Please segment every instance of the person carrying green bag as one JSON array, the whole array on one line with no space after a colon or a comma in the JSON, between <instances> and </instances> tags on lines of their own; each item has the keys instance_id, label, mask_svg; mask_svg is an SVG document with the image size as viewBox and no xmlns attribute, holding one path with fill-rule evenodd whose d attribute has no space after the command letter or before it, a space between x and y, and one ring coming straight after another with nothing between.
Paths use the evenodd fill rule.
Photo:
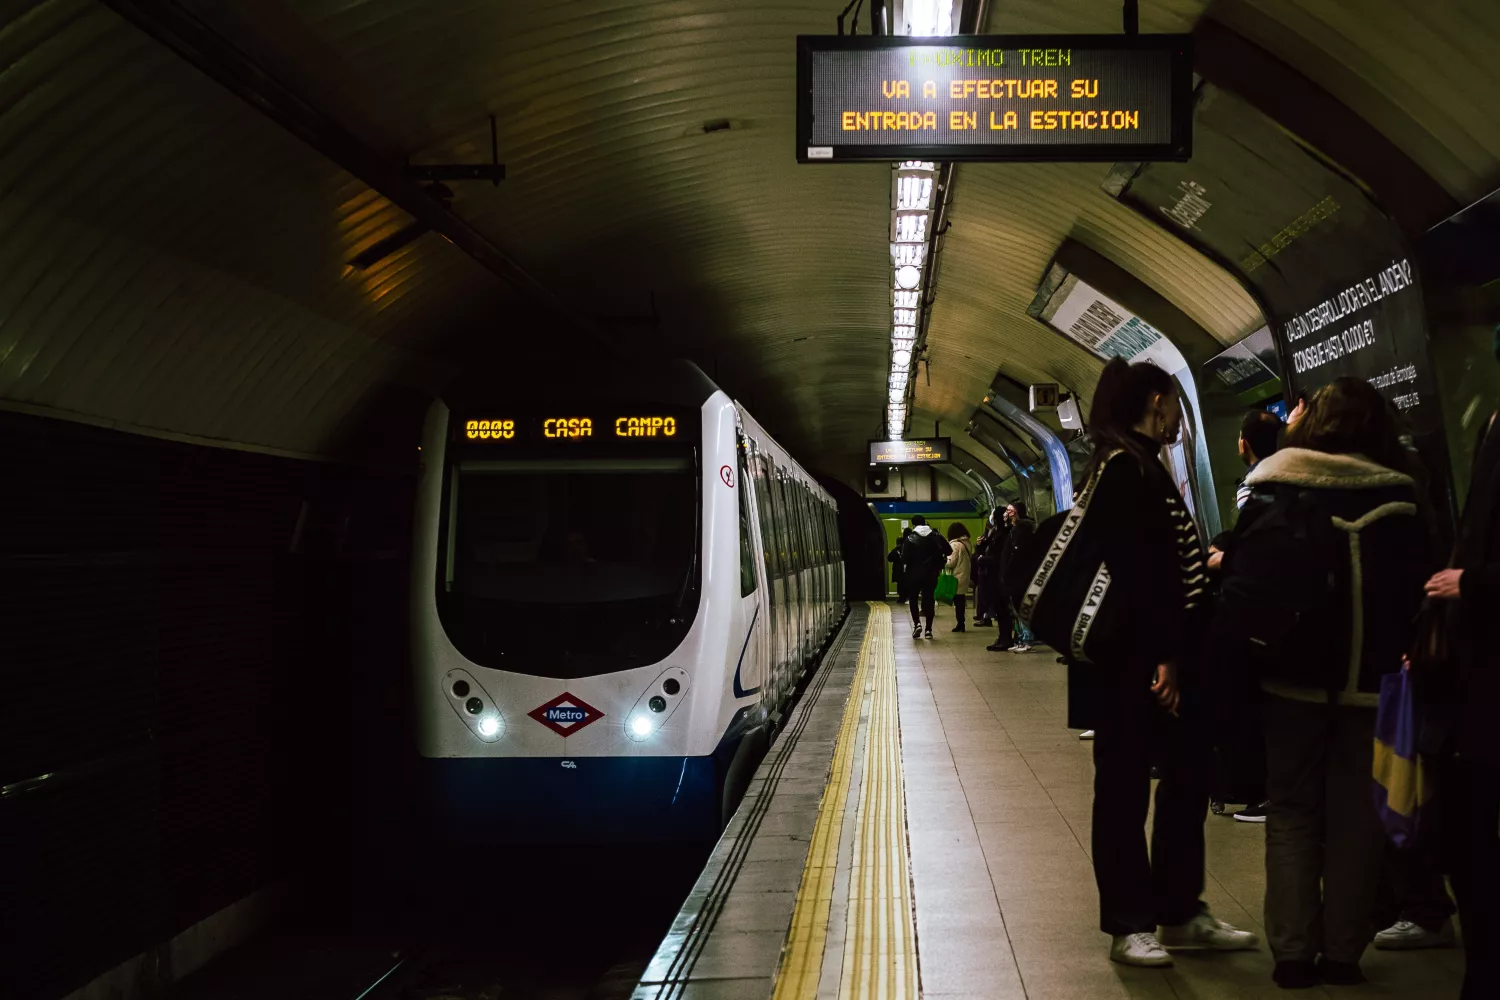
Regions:
<instances>
[{"instance_id":1,"label":"person carrying green bag","mask_svg":"<svg viewBox=\"0 0 1500 1000\"><path fill-rule=\"evenodd\" d=\"M905 569L905 578L913 625L913 638L931 638L935 606L935 592L941 573L952 550L948 542L930 527L922 515L912 517L912 527L901 543L901 563ZM925 616L925 631L922 623Z\"/></svg>"},{"instance_id":2,"label":"person carrying green bag","mask_svg":"<svg viewBox=\"0 0 1500 1000\"><path fill-rule=\"evenodd\" d=\"M964 632L967 597L970 584L972 560L972 544L969 531L962 522L955 521L950 524L947 534L951 550L946 562L945 579L939 579L938 599L954 604L957 620L954 632ZM945 589L949 592L947 597L942 596ZM947 581L952 581L946 588Z\"/></svg>"}]
</instances>

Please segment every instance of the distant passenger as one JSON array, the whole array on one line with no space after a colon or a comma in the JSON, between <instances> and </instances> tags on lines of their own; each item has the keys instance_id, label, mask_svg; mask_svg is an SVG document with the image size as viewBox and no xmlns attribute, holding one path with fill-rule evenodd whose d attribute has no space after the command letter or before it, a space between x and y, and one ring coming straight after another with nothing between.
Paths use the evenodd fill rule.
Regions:
<instances>
[{"instance_id":1,"label":"distant passenger","mask_svg":"<svg viewBox=\"0 0 1500 1000\"><path fill-rule=\"evenodd\" d=\"M975 545L973 574L975 585L976 616L973 624L977 627L992 627L997 616L995 604L1000 590L999 566L1000 544L1004 534L1001 528L1003 513L995 508L987 516L985 530Z\"/></svg>"},{"instance_id":2,"label":"distant passenger","mask_svg":"<svg viewBox=\"0 0 1500 1000\"><path fill-rule=\"evenodd\" d=\"M1492 413L1475 449L1467 500L1463 509L1453 567L1437 573L1425 584L1430 599L1457 603L1458 700L1450 755L1440 773L1440 794L1450 802L1450 871L1466 948L1466 971L1460 1000L1500 997L1500 831L1500 742L1494 730L1500 710L1500 423ZM1500 360L1500 328L1494 330L1496 360Z\"/></svg>"},{"instance_id":3,"label":"distant passenger","mask_svg":"<svg viewBox=\"0 0 1500 1000\"><path fill-rule=\"evenodd\" d=\"M1236 507L1242 512L1256 492L1247 481L1260 463L1278 451L1282 424L1275 414L1265 409L1251 408L1242 418L1238 450L1241 459L1248 466L1246 478L1237 483Z\"/></svg>"},{"instance_id":4,"label":"distant passenger","mask_svg":"<svg viewBox=\"0 0 1500 1000\"><path fill-rule=\"evenodd\" d=\"M1027 505L1019 499L1007 507L1005 513L1008 532L1003 549L1000 571L1003 578L1012 559L1016 558L1034 535L1036 528L1035 522L1027 516ZM1028 625L1015 612L1014 605L1010 609L1010 617L1015 623L1016 636L1014 643L1006 648L1013 653L1024 653L1033 651L1034 638ZM997 637L996 646L986 647L994 650L1006 636Z\"/></svg>"},{"instance_id":5,"label":"distant passenger","mask_svg":"<svg viewBox=\"0 0 1500 1000\"><path fill-rule=\"evenodd\" d=\"M932 638L935 609L935 587L951 549L949 543L929 526L921 514L912 517L912 527L903 540L900 553L913 624L913 639L922 638L924 634L923 618L925 618L925 638Z\"/></svg>"},{"instance_id":6,"label":"distant passenger","mask_svg":"<svg viewBox=\"0 0 1500 1000\"><path fill-rule=\"evenodd\" d=\"M888 554L888 562L892 568L892 579L896 589L898 600L904 604L908 599L908 590L906 582L905 566L902 561L902 549L906 534L904 530L902 536Z\"/></svg>"},{"instance_id":7,"label":"distant passenger","mask_svg":"<svg viewBox=\"0 0 1500 1000\"><path fill-rule=\"evenodd\" d=\"M1101 930L1112 936L1111 959L1130 966L1165 966L1173 963L1166 947L1192 947L1229 950L1256 948L1257 937L1215 918L1201 900L1205 882L1204 828L1211 775L1206 728L1189 660L1199 649L1203 612L1203 558L1196 531L1159 453L1180 436L1181 406L1175 382L1161 368L1114 359L1106 365L1094 396L1090 434L1096 447L1094 463L1103 463L1090 506L1110 579L1110 595L1123 594L1125 613L1144 642L1129 641L1095 663L1068 663L1070 725L1095 729L1092 857L1099 893ZM1145 834L1153 762L1161 766L1149 855Z\"/></svg>"},{"instance_id":8,"label":"distant passenger","mask_svg":"<svg viewBox=\"0 0 1500 1000\"><path fill-rule=\"evenodd\" d=\"M955 521L950 524L947 535L951 550L946 562L946 567L956 580L957 588L953 603L956 615L956 625L952 631L957 632L965 632L965 618L968 592L971 581L972 556L971 549L971 537L968 529L961 521Z\"/></svg>"},{"instance_id":9,"label":"distant passenger","mask_svg":"<svg viewBox=\"0 0 1500 1000\"><path fill-rule=\"evenodd\" d=\"M1215 643L1226 655L1252 657L1263 690L1268 794L1265 922L1276 963L1273 979L1284 988L1363 983L1360 961L1373 936L1371 916L1381 875L1386 836L1372 797L1372 744L1382 676L1400 670L1431 563L1430 544L1394 408L1367 381L1344 376L1317 391L1289 428L1286 447L1258 464L1246 483L1272 493L1264 509L1236 539L1227 555Z\"/></svg>"}]
</instances>

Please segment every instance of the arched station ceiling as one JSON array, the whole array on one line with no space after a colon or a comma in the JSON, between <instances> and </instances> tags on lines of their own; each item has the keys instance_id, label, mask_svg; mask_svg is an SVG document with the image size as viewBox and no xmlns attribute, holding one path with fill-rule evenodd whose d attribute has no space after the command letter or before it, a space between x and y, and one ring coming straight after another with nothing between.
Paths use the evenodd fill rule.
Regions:
<instances>
[{"instance_id":1,"label":"arched station ceiling","mask_svg":"<svg viewBox=\"0 0 1500 1000\"><path fill-rule=\"evenodd\" d=\"M196 0L186 5L315 106L395 162L485 161L489 154L488 114L496 115L503 183L455 182L453 210L579 311L592 315L626 354L693 356L808 465L857 482L868 437L878 436L887 365L889 171L881 166L798 167L793 153L794 35L831 32L839 3L608 2L542 3L411 0ZM476 365L519 366L551 378L591 344L545 316L455 247L430 233L364 271L346 263L409 222L407 215L99 2L7 3L0 36L0 394L8 407L313 456L345 452L363 424ZM962 166L958 172L929 331L931 369L918 380L916 420L962 428L996 373L1087 389L1099 363L1024 314L1056 246L1068 236L1133 273L1225 344L1258 325L1256 306L1229 275L1101 192L1104 165ZM1218 4L1145 0L1141 31L1187 31L1206 14L1284 60L1360 114L1464 203L1500 182L1500 67L1488 55L1500 40L1500 6L1483 0L1239 0ZM1116 0L1014 0L994 4L985 28L993 32L1117 32L1121 15Z\"/></svg>"}]
</instances>

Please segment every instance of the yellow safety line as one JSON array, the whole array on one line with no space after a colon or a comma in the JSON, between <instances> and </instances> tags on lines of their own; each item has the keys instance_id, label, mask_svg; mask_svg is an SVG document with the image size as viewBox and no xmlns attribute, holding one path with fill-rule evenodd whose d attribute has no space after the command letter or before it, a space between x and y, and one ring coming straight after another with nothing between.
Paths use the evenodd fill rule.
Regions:
<instances>
[{"instance_id":1,"label":"yellow safety line","mask_svg":"<svg viewBox=\"0 0 1500 1000\"><path fill-rule=\"evenodd\" d=\"M866 632L836 744L832 775L823 795L774 994L775 1000L812 1000L818 993L836 877L840 834L852 776L859 718L866 687L872 690L849 891L849 902L839 995L845 997L915 1000L917 996L917 961L907 848L894 659L890 610L885 603L871 602Z\"/></svg>"}]
</instances>

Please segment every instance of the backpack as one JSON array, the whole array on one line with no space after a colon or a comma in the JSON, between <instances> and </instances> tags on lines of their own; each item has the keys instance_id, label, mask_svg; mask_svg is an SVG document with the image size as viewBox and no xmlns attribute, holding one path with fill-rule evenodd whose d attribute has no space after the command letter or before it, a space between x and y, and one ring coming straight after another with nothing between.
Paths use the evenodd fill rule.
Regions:
<instances>
[{"instance_id":1,"label":"backpack","mask_svg":"<svg viewBox=\"0 0 1500 1000\"><path fill-rule=\"evenodd\" d=\"M1220 652L1246 665L1260 678L1337 691L1346 684L1351 652L1352 612L1350 601L1349 536L1334 526L1333 517L1317 491L1277 483L1272 500L1236 538L1229 574L1222 584L1214 640L1223 645Z\"/></svg>"},{"instance_id":2,"label":"backpack","mask_svg":"<svg viewBox=\"0 0 1500 1000\"><path fill-rule=\"evenodd\" d=\"M1069 655L1074 662L1088 663L1130 647L1137 624L1130 612L1128 598L1109 599L1111 578L1103 559L1103 539L1098 537L1086 515L1103 469L1124 451L1108 453L1081 492L1075 506L1043 520L1005 564L1001 588L1017 608L1017 614L1044 643Z\"/></svg>"}]
</instances>

